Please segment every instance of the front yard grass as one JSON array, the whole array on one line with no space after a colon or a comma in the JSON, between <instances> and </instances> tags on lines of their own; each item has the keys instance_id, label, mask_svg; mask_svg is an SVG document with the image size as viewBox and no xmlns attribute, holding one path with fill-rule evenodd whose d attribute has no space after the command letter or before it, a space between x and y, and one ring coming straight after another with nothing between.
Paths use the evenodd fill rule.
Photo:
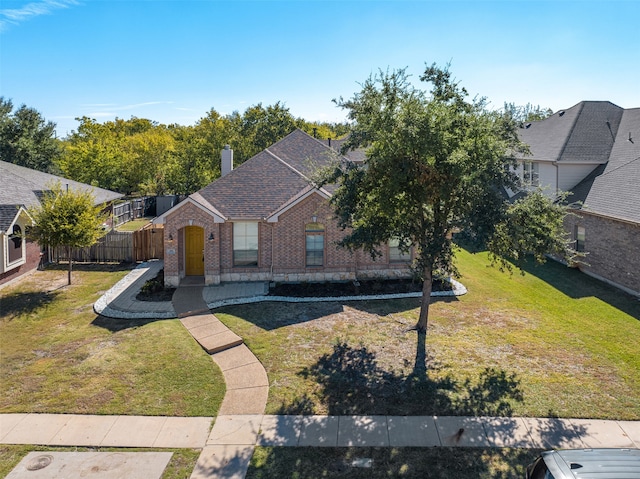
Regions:
<instances>
[{"instance_id":1,"label":"front yard grass","mask_svg":"<svg viewBox=\"0 0 640 479\"><path fill-rule=\"evenodd\" d=\"M394 477L409 479L449 478L464 479L486 479L490 478L519 479L524 477L526 466L534 460L540 451L517 449L451 448L445 447L429 448L273 448L259 447L255 450L246 479L279 478L345 478L380 479ZM370 467L357 467L362 461L371 459Z\"/></svg>"},{"instance_id":2,"label":"front yard grass","mask_svg":"<svg viewBox=\"0 0 640 479\"><path fill-rule=\"evenodd\" d=\"M18 283L0 290L0 336L2 343L2 386L0 390L0 413L18 412L190 416L216 416L225 391L224 379L219 369L177 320L145 321L113 320L98 316L92 311L93 303L130 270L131 266L107 265L78 265L74 269L72 286L66 286L66 273L58 268L36 272Z\"/></svg>"},{"instance_id":3,"label":"front yard grass","mask_svg":"<svg viewBox=\"0 0 640 479\"><path fill-rule=\"evenodd\" d=\"M266 367L271 386L266 414L300 414L480 415L589 418L639 420L640 412L640 301L555 261L538 267L530 266L526 276L505 274L487 266L487 256L462 250L457 254L458 264L469 293L456 299L433 299L426 343L410 328L417 322L419 300L407 300L293 304L271 303L226 307L213 312L244 340Z\"/></svg>"}]
</instances>

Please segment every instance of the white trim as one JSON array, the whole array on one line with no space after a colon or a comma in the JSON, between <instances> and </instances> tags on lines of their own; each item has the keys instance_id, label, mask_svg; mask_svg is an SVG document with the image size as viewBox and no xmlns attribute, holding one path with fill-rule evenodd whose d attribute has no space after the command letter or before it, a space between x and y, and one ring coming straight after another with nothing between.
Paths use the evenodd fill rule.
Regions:
<instances>
[{"instance_id":1,"label":"white trim","mask_svg":"<svg viewBox=\"0 0 640 479\"><path fill-rule=\"evenodd\" d=\"M0 273L4 273L12 270L26 263L26 227L29 223L33 226L33 220L31 216L23 206L16 209L16 214L6 231L0 232L0 241L1 239L0 250L1 256ZM22 231L21 246L21 254L20 258L10 263L9 262L9 241L15 225L18 225ZM26 219L23 221L18 221L22 218Z\"/></svg>"},{"instance_id":2,"label":"white trim","mask_svg":"<svg viewBox=\"0 0 640 479\"><path fill-rule=\"evenodd\" d=\"M152 220L152 224L165 224L167 216L188 204L191 204L199 208L214 218L214 223L224 223L227 219L214 207L198 193L194 193L178 204L171 208L161 215Z\"/></svg>"},{"instance_id":3,"label":"white trim","mask_svg":"<svg viewBox=\"0 0 640 479\"><path fill-rule=\"evenodd\" d=\"M309 187L310 189L305 192L304 190L295 197L292 198L286 203L268 217L267 218L267 223L273 223L278 222L279 216L283 214L310 196L315 193L319 195L324 199L328 199L332 196L329 193L322 189L312 188L314 187Z\"/></svg>"}]
</instances>

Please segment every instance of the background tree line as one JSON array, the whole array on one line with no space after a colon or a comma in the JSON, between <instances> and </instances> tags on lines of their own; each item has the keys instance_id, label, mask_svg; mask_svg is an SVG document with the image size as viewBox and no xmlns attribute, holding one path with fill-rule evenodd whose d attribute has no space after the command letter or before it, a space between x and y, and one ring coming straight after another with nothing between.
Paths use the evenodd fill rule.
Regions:
<instances>
[{"instance_id":1,"label":"background tree line","mask_svg":"<svg viewBox=\"0 0 640 479\"><path fill-rule=\"evenodd\" d=\"M79 126L65 138L59 140L55 135L55 123L46 121L37 110L23 105L14 110L12 101L0 97L0 159L128 195L137 194L153 195L193 193L220 176L220 152L227 143L234 149L234 164L240 164L298 128L321 139L342 137L349 131L347 123L316 123L297 118L280 102L265 107L260 103L246 109L241 115L238 111L223 116L213 108L193 126L166 125L147 119L133 117L128 120L118 119L101 123L89 117L78 118Z\"/></svg>"}]
</instances>

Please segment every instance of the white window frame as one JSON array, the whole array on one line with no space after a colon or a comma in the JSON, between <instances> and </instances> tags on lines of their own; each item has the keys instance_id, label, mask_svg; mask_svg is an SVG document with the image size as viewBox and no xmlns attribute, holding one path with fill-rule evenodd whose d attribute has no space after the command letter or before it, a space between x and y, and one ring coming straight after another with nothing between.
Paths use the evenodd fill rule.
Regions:
<instances>
[{"instance_id":1,"label":"white window frame","mask_svg":"<svg viewBox=\"0 0 640 479\"><path fill-rule=\"evenodd\" d=\"M259 222L233 222L233 241L232 245L233 253L233 267L257 267L259 264ZM248 257L249 253L255 252L255 261L247 262L246 258L243 259L236 257L244 254Z\"/></svg>"},{"instance_id":2,"label":"white window frame","mask_svg":"<svg viewBox=\"0 0 640 479\"><path fill-rule=\"evenodd\" d=\"M521 178L522 182L525 187L538 187L540 183L539 182L539 163L531 161L523 161L522 163Z\"/></svg>"},{"instance_id":3,"label":"white window frame","mask_svg":"<svg viewBox=\"0 0 640 479\"><path fill-rule=\"evenodd\" d=\"M2 272L6 272L18 267L26 263L26 241L24 235L24 226L18 223L13 223L3 237ZM10 262L9 256L9 252L13 247L12 243L14 234L13 231L16 226L21 230L20 234L21 236L20 240L21 242L20 249L21 247L20 258Z\"/></svg>"}]
</instances>

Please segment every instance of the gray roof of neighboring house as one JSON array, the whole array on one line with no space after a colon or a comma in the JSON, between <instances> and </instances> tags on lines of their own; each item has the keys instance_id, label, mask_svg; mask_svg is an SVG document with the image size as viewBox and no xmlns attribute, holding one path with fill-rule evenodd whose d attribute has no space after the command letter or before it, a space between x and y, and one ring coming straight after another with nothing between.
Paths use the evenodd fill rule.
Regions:
<instances>
[{"instance_id":1,"label":"gray roof of neighboring house","mask_svg":"<svg viewBox=\"0 0 640 479\"><path fill-rule=\"evenodd\" d=\"M329 147L326 143L316 139L301 130L297 129L287 136L240 165L225 176L218 179L202 189L198 193L228 219L256 219L267 218L309 186L309 180L316 168L324 166L339 156L334 149Z\"/></svg>"},{"instance_id":2,"label":"gray roof of neighboring house","mask_svg":"<svg viewBox=\"0 0 640 479\"><path fill-rule=\"evenodd\" d=\"M8 225L14 220L20 205L27 208L39 205L42 194L54 183L59 182L63 185L68 185L71 191L88 190L95 196L95 205L112 201L123 196L118 193L60 177L6 162L0 160L0 182L2 186L0 190L0 230L5 232L4 225Z\"/></svg>"},{"instance_id":3,"label":"gray roof of neighboring house","mask_svg":"<svg viewBox=\"0 0 640 479\"><path fill-rule=\"evenodd\" d=\"M570 197L569 201L582 201L584 210L611 217L625 220L640 223L640 108L624 110L617 132L616 140L613 146L607 163L599 167L573 189L574 195Z\"/></svg>"},{"instance_id":4,"label":"gray roof of neighboring house","mask_svg":"<svg viewBox=\"0 0 640 479\"><path fill-rule=\"evenodd\" d=\"M560 110L544 120L528 123L517 132L521 140L530 147L531 154L524 157L533 160L567 162L582 162L598 164L605 163L613 147L615 138L623 115L624 109L607 101L584 101L566 110Z\"/></svg>"}]
</instances>

